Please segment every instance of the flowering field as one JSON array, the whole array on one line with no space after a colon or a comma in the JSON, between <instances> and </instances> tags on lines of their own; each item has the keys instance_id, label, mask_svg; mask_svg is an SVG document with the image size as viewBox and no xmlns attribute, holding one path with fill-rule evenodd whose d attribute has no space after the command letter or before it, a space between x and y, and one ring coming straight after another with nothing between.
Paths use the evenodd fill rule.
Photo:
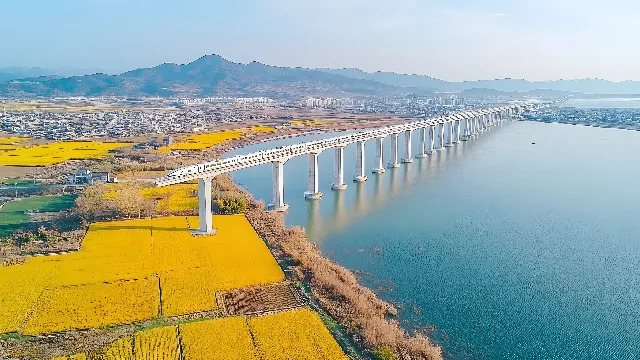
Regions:
<instances>
[{"instance_id":1,"label":"flowering field","mask_svg":"<svg viewBox=\"0 0 640 360\"><path fill-rule=\"evenodd\" d=\"M254 126L250 128L231 130L220 131L211 133L200 134L188 136L173 144L159 149L159 152L165 153L174 150L201 150L209 148L224 141L241 138L246 133L250 131L261 132L275 132L274 128L266 126Z\"/></svg>"},{"instance_id":2,"label":"flowering field","mask_svg":"<svg viewBox=\"0 0 640 360\"><path fill-rule=\"evenodd\" d=\"M185 360L243 360L258 359L245 318L243 317L230 317L218 319L196 322L180 326L184 356Z\"/></svg>"},{"instance_id":3,"label":"flowering field","mask_svg":"<svg viewBox=\"0 0 640 360\"><path fill-rule=\"evenodd\" d=\"M46 286L53 274L52 272L44 271L37 267L26 265L0 266L0 333L14 332L18 331L27 318L29 312Z\"/></svg>"},{"instance_id":4,"label":"flowering field","mask_svg":"<svg viewBox=\"0 0 640 360\"><path fill-rule=\"evenodd\" d=\"M0 165L27 166L46 166L55 164L72 159L97 159L106 156L110 150L130 145L129 143L80 142L58 142L54 143L27 147L23 147L13 150L0 152Z\"/></svg>"},{"instance_id":5,"label":"flowering field","mask_svg":"<svg viewBox=\"0 0 640 360\"><path fill-rule=\"evenodd\" d=\"M8 137L6 138L0 138L0 145L4 145L13 144L25 141L30 140L30 138L16 137Z\"/></svg>"},{"instance_id":6,"label":"flowering field","mask_svg":"<svg viewBox=\"0 0 640 360\"><path fill-rule=\"evenodd\" d=\"M100 359L124 359L147 360L173 359L196 360L247 360L256 359L267 360L316 359L329 360L349 360L317 314L307 308L257 317L230 317L199 321L179 325L179 332L176 326L161 327L136 333L132 341L130 336L119 339L102 349Z\"/></svg>"},{"instance_id":7,"label":"flowering field","mask_svg":"<svg viewBox=\"0 0 640 360\"><path fill-rule=\"evenodd\" d=\"M45 290L42 294L22 333L26 335L37 335L72 329L84 329L100 327L112 324L125 324L158 316L159 297L157 277L138 280L91 284L87 285L58 287Z\"/></svg>"},{"instance_id":8,"label":"flowering field","mask_svg":"<svg viewBox=\"0 0 640 360\"><path fill-rule=\"evenodd\" d=\"M290 311L267 316L249 318L249 324L255 339L257 348L262 359L307 359L311 360L320 359L348 359L329 331L316 313L307 308Z\"/></svg>"},{"instance_id":9,"label":"flowering field","mask_svg":"<svg viewBox=\"0 0 640 360\"><path fill-rule=\"evenodd\" d=\"M142 331L135 334L134 339L134 360L179 360L179 346L177 326L167 326L158 328Z\"/></svg>"},{"instance_id":10,"label":"flowering field","mask_svg":"<svg viewBox=\"0 0 640 360\"><path fill-rule=\"evenodd\" d=\"M164 214L172 214L195 209L198 205L198 198L197 196L198 184L176 184L160 188L155 187L143 189L141 194L146 198L158 198L157 209L158 212Z\"/></svg>"},{"instance_id":11,"label":"flowering field","mask_svg":"<svg viewBox=\"0 0 640 360\"><path fill-rule=\"evenodd\" d=\"M187 314L216 308L214 292L278 282L284 278L282 271L264 243L258 236L243 215L220 215L212 218L218 232L215 236L191 237L187 221L191 227L197 227L197 217L169 217L100 223L92 224L84 239L81 251L63 255L29 258L25 264L0 267L0 333L19 331L24 334L38 334L127 323L159 316L160 290L162 286L162 315L169 316Z\"/></svg>"}]
</instances>

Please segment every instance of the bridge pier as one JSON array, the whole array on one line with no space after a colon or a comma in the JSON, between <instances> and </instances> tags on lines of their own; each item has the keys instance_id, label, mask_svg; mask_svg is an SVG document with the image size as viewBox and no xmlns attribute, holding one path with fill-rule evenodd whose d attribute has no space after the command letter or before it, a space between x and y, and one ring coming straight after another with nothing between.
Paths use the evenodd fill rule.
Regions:
<instances>
[{"instance_id":1,"label":"bridge pier","mask_svg":"<svg viewBox=\"0 0 640 360\"><path fill-rule=\"evenodd\" d=\"M356 155L357 158L356 163L356 174L353 180L355 182L364 182L368 179L364 172L365 154L365 141L357 141L356 146L357 144Z\"/></svg>"},{"instance_id":2,"label":"bridge pier","mask_svg":"<svg viewBox=\"0 0 640 360\"><path fill-rule=\"evenodd\" d=\"M284 212L288 210L289 205L284 203L284 177L283 173L285 161L273 161L272 175L273 197L272 204L268 205L268 210L271 210L280 212Z\"/></svg>"},{"instance_id":3,"label":"bridge pier","mask_svg":"<svg viewBox=\"0 0 640 360\"><path fill-rule=\"evenodd\" d=\"M390 134L391 138L391 159L387 166L389 168L395 168L399 167L398 158L398 133Z\"/></svg>"},{"instance_id":4,"label":"bridge pier","mask_svg":"<svg viewBox=\"0 0 640 360\"><path fill-rule=\"evenodd\" d=\"M427 129L426 127L424 128L420 128L420 141L419 145L420 153L415 156L417 158L423 158L427 157L426 148L427 133Z\"/></svg>"},{"instance_id":5,"label":"bridge pier","mask_svg":"<svg viewBox=\"0 0 640 360\"><path fill-rule=\"evenodd\" d=\"M305 199L319 199L323 196L322 192L319 192L318 183L318 153L308 153L309 158L308 181L308 191L304 193Z\"/></svg>"},{"instance_id":6,"label":"bridge pier","mask_svg":"<svg viewBox=\"0 0 640 360\"><path fill-rule=\"evenodd\" d=\"M439 141L439 149L443 149L445 145L445 139L444 135L445 129L445 124L444 122L440 124Z\"/></svg>"},{"instance_id":7,"label":"bridge pier","mask_svg":"<svg viewBox=\"0 0 640 360\"><path fill-rule=\"evenodd\" d=\"M330 188L337 190L344 190L348 187L344 182L344 168L343 164L344 152L344 146L335 148L334 173L334 181Z\"/></svg>"},{"instance_id":8,"label":"bridge pier","mask_svg":"<svg viewBox=\"0 0 640 360\"><path fill-rule=\"evenodd\" d=\"M456 136L456 144L458 144L460 143L461 133L461 124L462 120L458 120L456 123L456 132L455 130Z\"/></svg>"},{"instance_id":9,"label":"bridge pier","mask_svg":"<svg viewBox=\"0 0 640 360\"><path fill-rule=\"evenodd\" d=\"M207 235L214 234L218 231L213 228L212 219L212 192L211 194L212 186L212 178L198 178L199 218L199 228L190 230L192 235Z\"/></svg>"},{"instance_id":10,"label":"bridge pier","mask_svg":"<svg viewBox=\"0 0 640 360\"><path fill-rule=\"evenodd\" d=\"M428 152L427 152L429 155L432 154L435 148L434 146L435 142L435 133L436 129L435 126L430 126L429 137L430 137L429 142Z\"/></svg>"},{"instance_id":11,"label":"bridge pier","mask_svg":"<svg viewBox=\"0 0 640 360\"><path fill-rule=\"evenodd\" d=\"M453 127L454 121L450 121L446 124L448 124L447 128L448 136L448 142L446 143L445 144L446 147L451 147L453 144Z\"/></svg>"},{"instance_id":12,"label":"bridge pier","mask_svg":"<svg viewBox=\"0 0 640 360\"><path fill-rule=\"evenodd\" d=\"M405 157L401 159L402 163L412 163L413 161L411 154L412 138L412 130L406 130L405 133Z\"/></svg>"},{"instance_id":13,"label":"bridge pier","mask_svg":"<svg viewBox=\"0 0 640 360\"><path fill-rule=\"evenodd\" d=\"M372 170L372 172L377 174L381 174L385 173L385 170L383 162L383 142L384 138L376 138L376 165L377 167Z\"/></svg>"}]
</instances>

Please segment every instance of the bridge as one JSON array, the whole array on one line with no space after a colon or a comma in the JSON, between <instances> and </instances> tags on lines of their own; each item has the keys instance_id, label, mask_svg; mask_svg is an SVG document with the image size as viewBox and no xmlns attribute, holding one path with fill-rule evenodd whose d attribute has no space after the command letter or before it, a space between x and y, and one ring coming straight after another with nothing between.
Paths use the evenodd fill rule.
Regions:
<instances>
[{"instance_id":1,"label":"bridge","mask_svg":"<svg viewBox=\"0 0 640 360\"><path fill-rule=\"evenodd\" d=\"M418 130L419 140L419 152L414 158L424 158L436 150L451 146L477 135L497 123L510 119L534 106L522 104L458 112L446 116L383 127L342 136L296 144L213 161L181 168L171 171L165 176L154 180L158 188L198 179L199 215L199 229L193 231L194 234L211 234L215 232L212 222L212 202L211 197L212 179L217 175L268 163L272 163L273 200L267 209L277 211L286 211L289 207L284 201L284 164L293 157L309 155L308 188L304 195L307 199L318 199L322 197L318 184L318 155L325 150L334 149L334 178L331 188L339 191L347 188L344 178L343 156L345 146L356 143L356 167L353 182L363 182L367 180L365 165L365 141L376 139L376 161L371 173L382 174L386 171L383 156L383 140L387 137L391 137L391 157L388 161L387 168L397 168L402 163L409 163L413 162L412 149L413 133ZM399 160L398 138L403 132L405 137L403 156Z\"/></svg>"}]
</instances>

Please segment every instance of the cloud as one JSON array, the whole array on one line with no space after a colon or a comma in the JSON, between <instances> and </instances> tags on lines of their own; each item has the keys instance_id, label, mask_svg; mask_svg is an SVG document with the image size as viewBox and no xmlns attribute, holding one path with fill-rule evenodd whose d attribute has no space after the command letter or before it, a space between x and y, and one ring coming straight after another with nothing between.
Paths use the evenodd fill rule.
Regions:
<instances>
[{"instance_id":1,"label":"cloud","mask_svg":"<svg viewBox=\"0 0 640 360\"><path fill-rule=\"evenodd\" d=\"M506 16L509 14L503 13L494 13L490 14L490 16Z\"/></svg>"}]
</instances>

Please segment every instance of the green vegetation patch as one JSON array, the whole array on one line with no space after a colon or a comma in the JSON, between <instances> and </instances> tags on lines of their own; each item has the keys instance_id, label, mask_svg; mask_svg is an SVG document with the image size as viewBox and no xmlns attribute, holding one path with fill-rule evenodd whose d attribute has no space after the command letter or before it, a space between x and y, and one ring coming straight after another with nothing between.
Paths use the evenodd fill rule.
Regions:
<instances>
[{"instance_id":1,"label":"green vegetation patch","mask_svg":"<svg viewBox=\"0 0 640 360\"><path fill-rule=\"evenodd\" d=\"M41 182L37 180L35 182L33 179L19 178L10 178L6 179L0 179L0 185L25 185L38 184Z\"/></svg>"},{"instance_id":2,"label":"green vegetation patch","mask_svg":"<svg viewBox=\"0 0 640 360\"><path fill-rule=\"evenodd\" d=\"M14 231L29 223L29 216L25 213L29 211L40 212L57 212L71 208L74 206L76 195L63 195L61 196L40 196L32 197L20 200L14 200L5 204L0 211L0 236L8 236Z\"/></svg>"}]
</instances>

